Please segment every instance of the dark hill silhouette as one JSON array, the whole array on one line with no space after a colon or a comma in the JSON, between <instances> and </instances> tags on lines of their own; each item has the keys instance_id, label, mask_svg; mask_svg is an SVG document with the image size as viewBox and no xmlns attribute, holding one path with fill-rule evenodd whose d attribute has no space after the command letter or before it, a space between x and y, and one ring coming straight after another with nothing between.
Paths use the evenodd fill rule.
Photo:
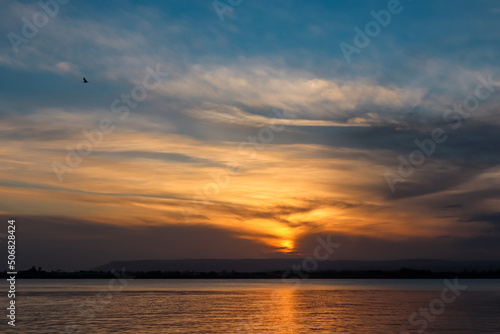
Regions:
<instances>
[{"instance_id":1,"label":"dark hill silhouette","mask_svg":"<svg viewBox=\"0 0 500 334\"><path fill-rule=\"evenodd\" d=\"M290 269L292 265L301 266L303 259L186 259L184 260L148 260L126 261L113 261L92 269L96 271L105 271L116 270L124 267L130 271L178 271L219 272L226 271L249 272L284 271ZM458 261L423 259L403 259L401 260L379 261L358 261L344 260L326 261L318 262L318 267L316 271L325 271L332 270L343 271L350 270L354 271L361 270L377 270L390 271L405 268L416 270L428 270L436 272L451 271L476 270L496 270L500 269L500 261Z\"/></svg>"}]
</instances>

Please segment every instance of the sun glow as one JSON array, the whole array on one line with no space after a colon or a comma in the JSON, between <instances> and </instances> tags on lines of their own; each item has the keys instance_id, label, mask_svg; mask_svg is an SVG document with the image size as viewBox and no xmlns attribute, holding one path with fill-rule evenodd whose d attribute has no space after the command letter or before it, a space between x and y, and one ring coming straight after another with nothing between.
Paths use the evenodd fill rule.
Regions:
<instances>
[{"instance_id":1,"label":"sun glow","mask_svg":"<svg viewBox=\"0 0 500 334\"><path fill-rule=\"evenodd\" d=\"M287 253L293 251L294 245L294 244L292 240L283 240L285 241L281 241L280 246L281 244L280 249L282 249L282 252Z\"/></svg>"}]
</instances>

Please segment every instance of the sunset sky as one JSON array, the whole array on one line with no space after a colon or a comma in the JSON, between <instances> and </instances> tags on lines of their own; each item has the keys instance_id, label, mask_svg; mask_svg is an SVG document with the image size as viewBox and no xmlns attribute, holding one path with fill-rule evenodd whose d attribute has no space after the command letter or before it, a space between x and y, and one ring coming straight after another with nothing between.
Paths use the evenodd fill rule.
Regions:
<instances>
[{"instance_id":1,"label":"sunset sky","mask_svg":"<svg viewBox=\"0 0 500 334\"><path fill-rule=\"evenodd\" d=\"M85 269L114 260L207 258L262 258L310 256L318 235L329 235L341 245L331 259L375 260L409 258L436 258L461 260L500 259L500 2L492 0L468 1L402 1L394 8L385 1L231 1L221 0L216 10L212 1L69 1L47 16L38 2L0 0L2 11L0 53L0 213L3 220L17 219L18 259L23 267L40 266L49 269ZM357 26L364 34L367 23L375 20L372 13L388 12L393 9L389 22L371 24L379 29L357 39ZM415 141L426 144L427 153L420 153ZM348 45L357 51L347 54L341 45ZM407 170L411 160L418 165Z\"/></svg>"}]
</instances>

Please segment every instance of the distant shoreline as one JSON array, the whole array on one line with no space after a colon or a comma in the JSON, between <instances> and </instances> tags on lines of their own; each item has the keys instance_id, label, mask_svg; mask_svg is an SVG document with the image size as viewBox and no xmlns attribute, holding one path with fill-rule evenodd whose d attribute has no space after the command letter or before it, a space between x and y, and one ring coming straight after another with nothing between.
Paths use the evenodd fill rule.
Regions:
<instances>
[{"instance_id":1,"label":"distant shoreline","mask_svg":"<svg viewBox=\"0 0 500 334\"><path fill-rule=\"evenodd\" d=\"M337 271L333 270L312 272L275 271L263 272L240 272L232 271L228 272L224 271L218 272L212 271L208 272L186 271L126 271L122 277L138 279L284 279L393 279L443 279L447 278L472 279L500 279L500 269L496 270L490 270L474 271L466 270L458 272L456 271L450 271L436 272L428 270L416 270L405 268L398 270L391 271L375 270L347 270ZM52 271L44 271L40 269L33 269L18 272L16 279L108 279L116 277L117 273L109 271L76 271L72 272ZM4 271L0 273L0 278L9 278L8 272Z\"/></svg>"}]
</instances>

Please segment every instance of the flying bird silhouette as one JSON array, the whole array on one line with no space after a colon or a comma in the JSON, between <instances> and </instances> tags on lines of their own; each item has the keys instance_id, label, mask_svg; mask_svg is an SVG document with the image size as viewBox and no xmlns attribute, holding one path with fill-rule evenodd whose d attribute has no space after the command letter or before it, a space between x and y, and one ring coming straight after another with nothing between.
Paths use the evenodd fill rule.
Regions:
<instances>
[{"instance_id":1,"label":"flying bird silhouette","mask_svg":"<svg viewBox=\"0 0 500 334\"><path fill-rule=\"evenodd\" d=\"M83 79L83 83L88 83L88 82L84 76Z\"/></svg>"}]
</instances>

